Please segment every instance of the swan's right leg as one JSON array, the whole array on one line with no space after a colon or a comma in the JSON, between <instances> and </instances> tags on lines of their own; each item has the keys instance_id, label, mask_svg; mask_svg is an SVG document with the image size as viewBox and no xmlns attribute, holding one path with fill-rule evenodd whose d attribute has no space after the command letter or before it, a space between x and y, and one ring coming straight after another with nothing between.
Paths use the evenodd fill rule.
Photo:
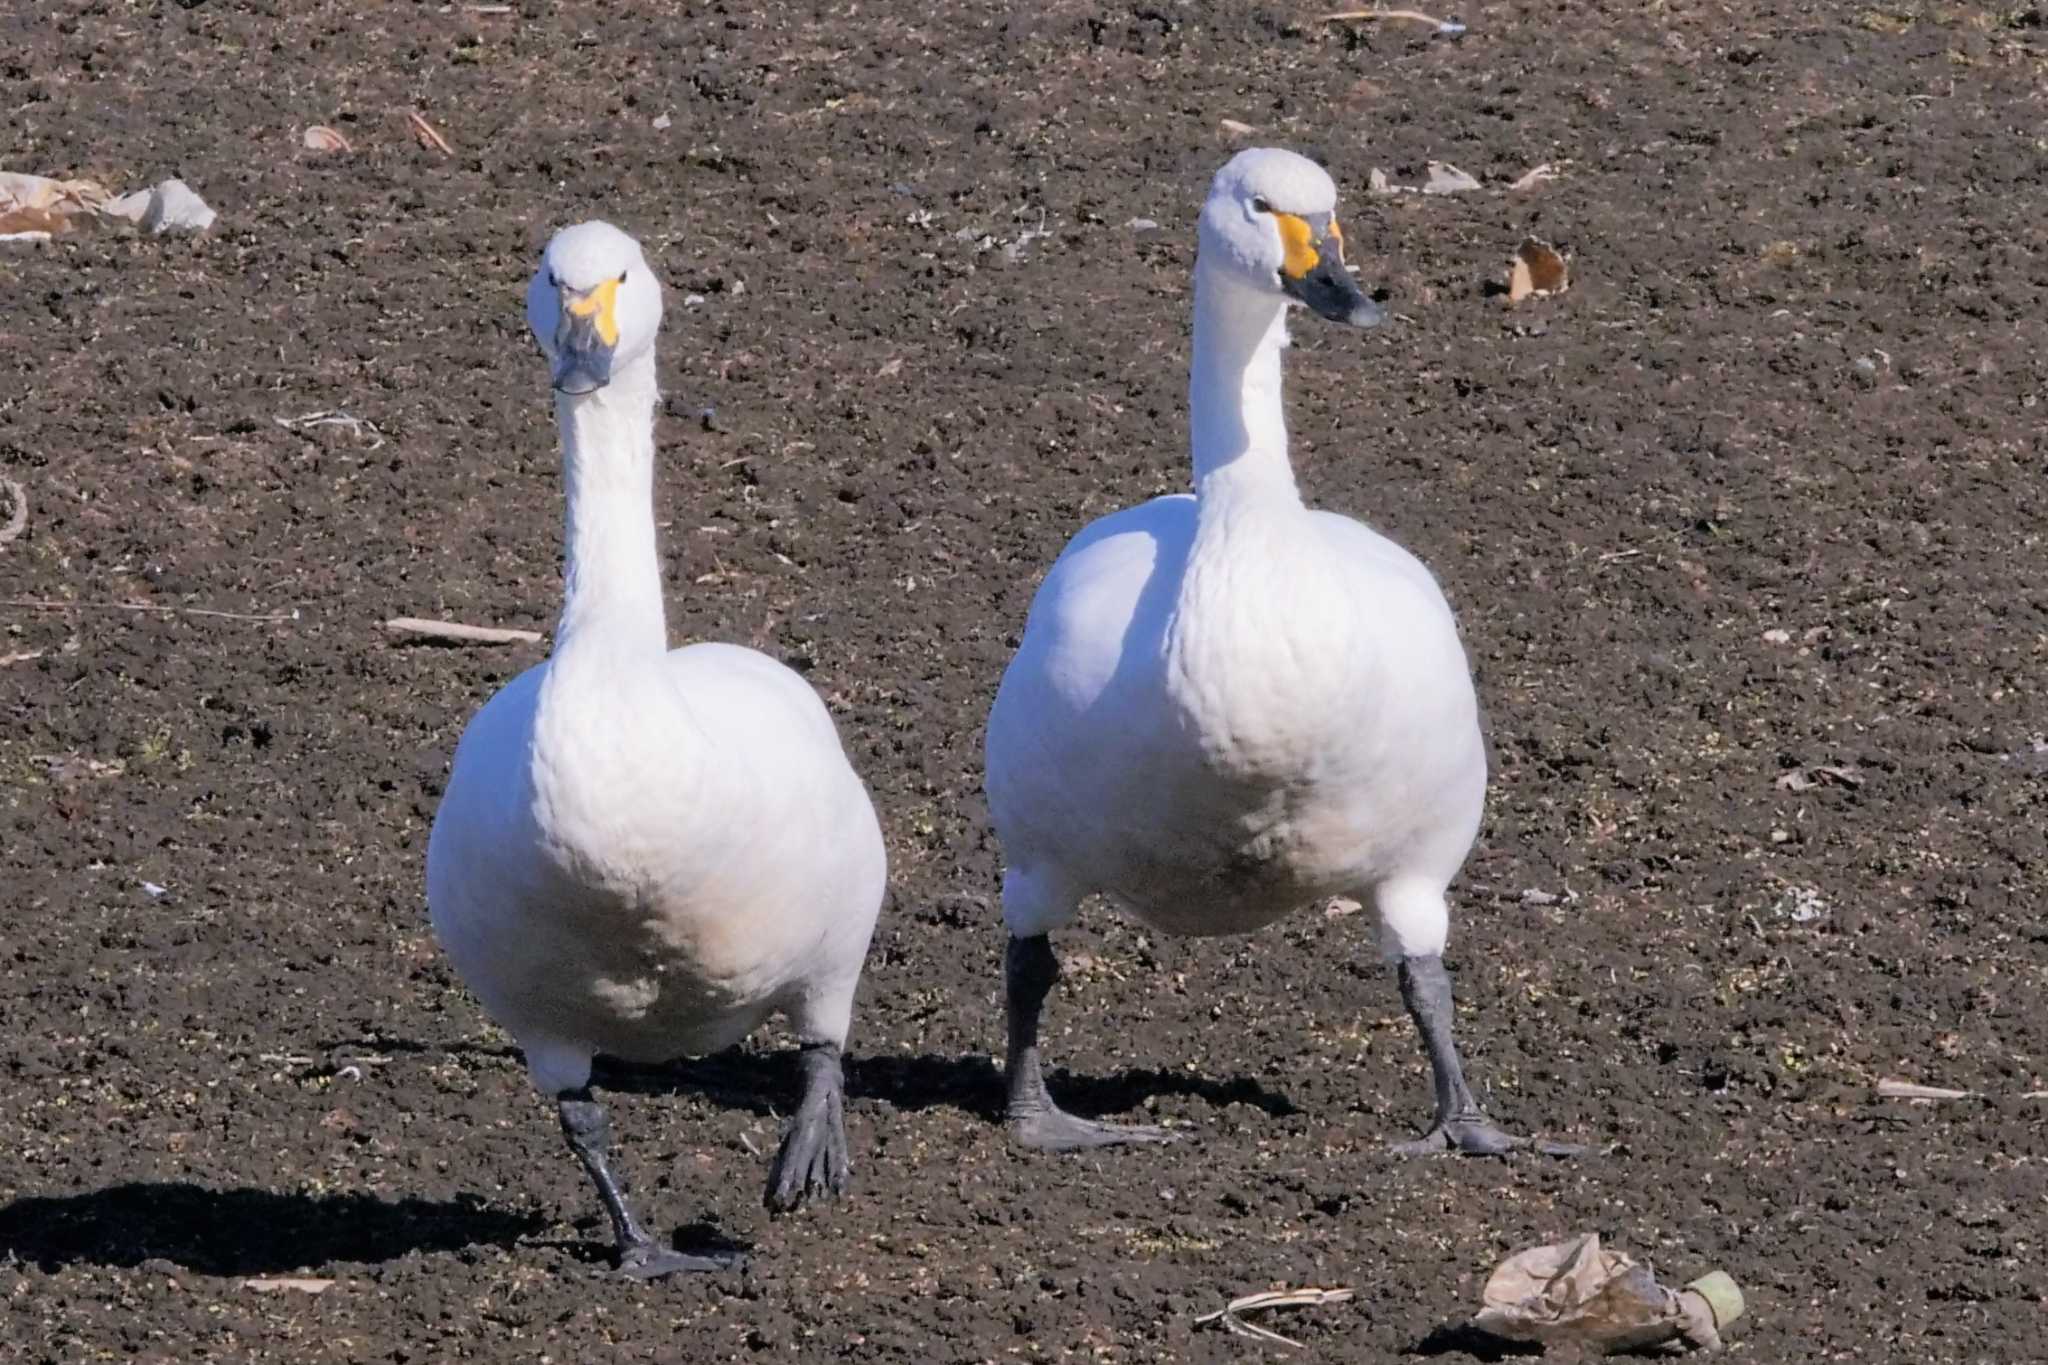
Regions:
<instances>
[{"instance_id":1,"label":"swan's right leg","mask_svg":"<svg viewBox=\"0 0 2048 1365\"><path fill-rule=\"evenodd\" d=\"M1448 931L1448 912L1442 887L1432 882L1409 881L1381 885L1375 893L1389 955L1396 959L1399 989L1431 1066L1435 1105L1434 1125L1422 1138L1393 1145L1394 1155L1415 1156L1449 1152L1496 1156L1527 1147L1554 1156L1580 1156L1582 1148L1507 1133L1486 1115L1468 1085L1453 1036L1453 1008L1451 984L1442 957Z\"/></svg>"},{"instance_id":2,"label":"swan's right leg","mask_svg":"<svg viewBox=\"0 0 2048 1365\"><path fill-rule=\"evenodd\" d=\"M1010 933L1005 952L1005 982L1008 1030L1006 1115L1011 1137L1023 1147L1049 1151L1076 1151L1126 1144L1171 1142L1179 1135L1155 1126L1121 1125L1079 1118L1061 1109L1051 1098L1044 1081L1039 1035L1042 1007L1060 971L1048 938L1049 928L1071 919L1079 896L1054 893L1042 879L1011 869L1004 881L1004 914Z\"/></svg>"}]
</instances>

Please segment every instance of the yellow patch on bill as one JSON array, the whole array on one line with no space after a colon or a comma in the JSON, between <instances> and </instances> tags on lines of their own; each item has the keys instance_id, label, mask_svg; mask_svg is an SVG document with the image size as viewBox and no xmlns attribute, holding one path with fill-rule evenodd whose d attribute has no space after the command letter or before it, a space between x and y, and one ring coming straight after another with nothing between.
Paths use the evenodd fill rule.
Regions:
<instances>
[{"instance_id":1,"label":"yellow patch on bill","mask_svg":"<svg viewBox=\"0 0 2048 1365\"><path fill-rule=\"evenodd\" d=\"M582 295L568 298L566 306L571 315L580 318L595 317L594 330L606 346L616 345L619 335L615 313L618 279L607 279Z\"/></svg>"},{"instance_id":2,"label":"yellow patch on bill","mask_svg":"<svg viewBox=\"0 0 2048 1365\"><path fill-rule=\"evenodd\" d=\"M1305 220L1295 215L1276 212L1273 216L1281 236L1285 252L1282 268L1284 274L1292 279L1300 279L1317 266L1320 258L1313 245L1313 230Z\"/></svg>"}]
</instances>

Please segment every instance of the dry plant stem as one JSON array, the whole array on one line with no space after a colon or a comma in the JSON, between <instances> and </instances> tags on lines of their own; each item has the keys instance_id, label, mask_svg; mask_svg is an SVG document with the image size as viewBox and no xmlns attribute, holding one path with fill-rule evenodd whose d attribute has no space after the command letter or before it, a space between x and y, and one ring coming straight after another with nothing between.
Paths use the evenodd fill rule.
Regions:
<instances>
[{"instance_id":1,"label":"dry plant stem","mask_svg":"<svg viewBox=\"0 0 2048 1365\"><path fill-rule=\"evenodd\" d=\"M110 610L212 618L255 623L284 623L298 620L300 615L296 609L287 613L252 614L209 609L180 607L140 603L67 601L63 600L18 598L0 601L0 605L35 610L70 610L79 609Z\"/></svg>"},{"instance_id":2,"label":"dry plant stem","mask_svg":"<svg viewBox=\"0 0 2048 1365\"><path fill-rule=\"evenodd\" d=\"M453 622L413 618L392 618L383 624L391 633L447 643L480 644L501 644L539 642L543 637L539 632L524 629L485 627Z\"/></svg>"},{"instance_id":3,"label":"dry plant stem","mask_svg":"<svg viewBox=\"0 0 2048 1365\"><path fill-rule=\"evenodd\" d=\"M1972 1097L1972 1092L1966 1090L1931 1086L1896 1079L1880 1079L1875 1089L1880 1098L1911 1100L1952 1100Z\"/></svg>"},{"instance_id":4,"label":"dry plant stem","mask_svg":"<svg viewBox=\"0 0 2048 1365\"><path fill-rule=\"evenodd\" d=\"M12 479L0 477L0 487L6 490L11 500L12 510L5 525L0 527L0 544L5 544L19 538L26 529L28 517L28 496L24 485Z\"/></svg>"},{"instance_id":5,"label":"dry plant stem","mask_svg":"<svg viewBox=\"0 0 2048 1365\"><path fill-rule=\"evenodd\" d=\"M1454 24L1414 10L1389 10L1375 9L1336 12L1319 16L1319 22L1390 20L1397 20L1420 23L1442 30L1454 28Z\"/></svg>"},{"instance_id":6,"label":"dry plant stem","mask_svg":"<svg viewBox=\"0 0 2048 1365\"><path fill-rule=\"evenodd\" d=\"M294 417L277 416L272 419L280 428L297 433L310 428L325 426L342 426L359 438L367 431L373 442L369 449L373 451L379 449L385 442L384 436L374 423L339 409L317 411Z\"/></svg>"},{"instance_id":7,"label":"dry plant stem","mask_svg":"<svg viewBox=\"0 0 2048 1365\"><path fill-rule=\"evenodd\" d=\"M1216 1322L1232 1333L1299 1349L1302 1343L1271 1330L1242 1320L1240 1313L1269 1308L1315 1306L1344 1303L1353 1300L1354 1292L1347 1288L1330 1289L1304 1288L1296 1290L1270 1291L1243 1296L1233 1300L1224 1308L1194 1318L1196 1326Z\"/></svg>"},{"instance_id":8,"label":"dry plant stem","mask_svg":"<svg viewBox=\"0 0 2048 1365\"><path fill-rule=\"evenodd\" d=\"M453 148L440 133L417 111L407 113L408 120L421 141L447 155L453 155Z\"/></svg>"}]
</instances>

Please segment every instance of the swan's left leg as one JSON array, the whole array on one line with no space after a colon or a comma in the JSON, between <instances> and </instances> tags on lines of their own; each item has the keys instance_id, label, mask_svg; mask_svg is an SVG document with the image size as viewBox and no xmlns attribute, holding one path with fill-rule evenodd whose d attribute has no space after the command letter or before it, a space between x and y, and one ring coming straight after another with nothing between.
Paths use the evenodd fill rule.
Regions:
<instances>
[{"instance_id":1,"label":"swan's left leg","mask_svg":"<svg viewBox=\"0 0 2048 1365\"><path fill-rule=\"evenodd\" d=\"M1448 934L1448 913L1442 888L1413 882L1381 885L1375 895L1389 949L1395 956L1402 1000L1415 1023L1432 1068L1436 1118L1430 1131L1418 1140L1395 1144L1392 1150L1403 1157L1450 1151L1480 1155L1499 1155L1525 1147L1560 1156L1578 1155L1580 1148L1508 1134L1487 1117L1468 1086L1454 1040L1452 988L1441 956Z\"/></svg>"},{"instance_id":2,"label":"swan's left leg","mask_svg":"<svg viewBox=\"0 0 2048 1365\"><path fill-rule=\"evenodd\" d=\"M764 1203L777 1213L795 1210L808 1199L826 1200L845 1192L850 1179L850 1160L844 1122L842 1048L837 1042L804 1043L799 1054L804 1080L804 1093L773 1164Z\"/></svg>"},{"instance_id":3,"label":"swan's left leg","mask_svg":"<svg viewBox=\"0 0 2048 1365\"><path fill-rule=\"evenodd\" d=\"M844 1121L843 1046L850 1027L852 1004L859 974L809 997L796 1016L804 1090L771 1169L764 1200L766 1207L779 1213L794 1210L808 1200L827 1200L845 1192L850 1181L850 1156Z\"/></svg>"}]
</instances>

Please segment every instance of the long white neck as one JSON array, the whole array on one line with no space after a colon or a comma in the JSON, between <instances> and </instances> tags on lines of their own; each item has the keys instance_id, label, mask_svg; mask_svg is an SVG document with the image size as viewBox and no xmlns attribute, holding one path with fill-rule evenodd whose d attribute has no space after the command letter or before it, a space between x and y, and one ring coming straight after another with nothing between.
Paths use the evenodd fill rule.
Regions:
<instances>
[{"instance_id":1,"label":"long white neck","mask_svg":"<svg viewBox=\"0 0 2048 1365\"><path fill-rule=\"evenodd\" d=\"M645 353L615 370L609 385L585 396L555 395L567 492L565 602L556 634L555 657L589 653L610 657L664 653L667 642L652 500L654 449L653 420L657 391L652 353Z\"/></svg>"},{"instance_id":2,"label":"long white neck","mask_svg":"<svg viewBox=\"0 0 2048 1365\"><path fill-rule=\"evenodd\" d=\"M1254 291L1197 261L1195 276L1195 314L1190 382L1191 440L1196 492L1206 515L1223 503L1300 507L1300 498L1288 457L1282 388L1281 352L1286 343L1285 301Z\"/></svg>"}]
</instances>

